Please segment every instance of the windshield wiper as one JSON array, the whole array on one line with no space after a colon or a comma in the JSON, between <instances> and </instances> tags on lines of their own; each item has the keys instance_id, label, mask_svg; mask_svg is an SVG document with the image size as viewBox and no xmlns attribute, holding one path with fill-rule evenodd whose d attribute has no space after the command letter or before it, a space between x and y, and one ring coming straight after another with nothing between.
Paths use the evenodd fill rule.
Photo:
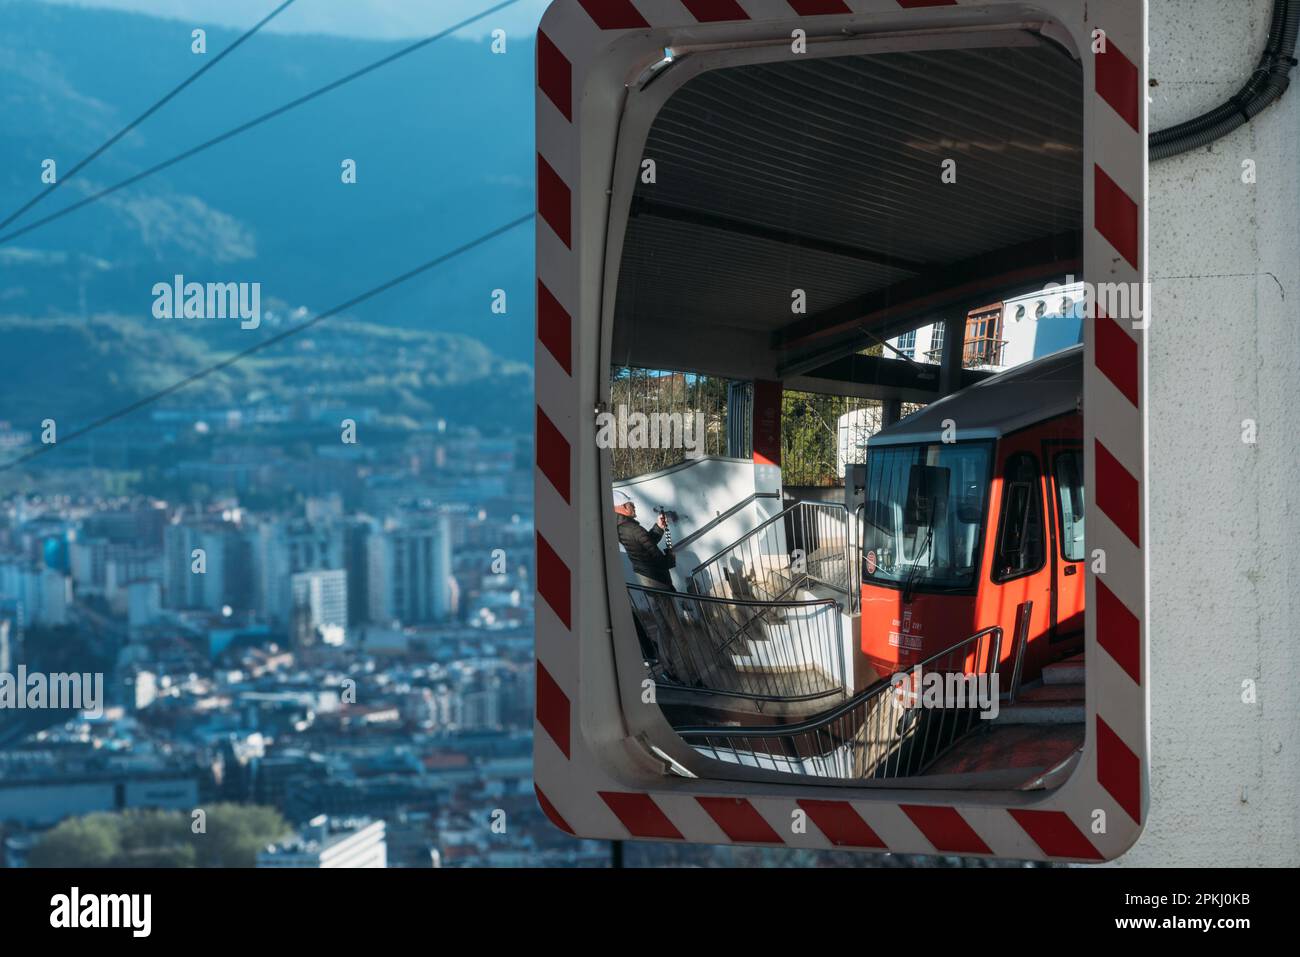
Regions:
<instances>
[{"instance_id":1,"label":"windshield wiper","mask_svg":"<svg viewBox=\"0 0 1300 957\"><path fill-rule=\"evenodd\" d=\"M913 587L916 582L918 569L922 563L918 560L912 564L905 581L901 596L903 604L910 604L914 593ZM933 538L934 527L935 499L931 497L927 526L927 535L922 545L918 556L927 554Z\"/></svg>"}]
</instances>

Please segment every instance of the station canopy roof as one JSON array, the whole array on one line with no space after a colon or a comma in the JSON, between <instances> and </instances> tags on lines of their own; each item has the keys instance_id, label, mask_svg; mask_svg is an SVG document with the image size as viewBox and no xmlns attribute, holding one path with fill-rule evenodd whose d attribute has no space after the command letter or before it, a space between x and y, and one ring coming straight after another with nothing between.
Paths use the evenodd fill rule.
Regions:
<instances>
[{"instance_id":1,"label":"station canopy roof","mask_svg":"<svg viewBox=\"0 0 1300 957\"><path fill-rule=\"evenodd\" d=\"M874 344L864 330L884 339L943 317L1039 287L1079 268L1083 200L1081 67L1063 48L1040 38L1028 45L810 58L702 72L673 94L655 119L643 155L656 161L656 183L636 186L620 274L615 320L637 340L649 329L659 336L740 333L774 351L773 367L808 370ZM807 314L791 313L794 289L807 291ZM946 160L955 160L955 184L941 180Z\"/></svg>"}]
</instances>

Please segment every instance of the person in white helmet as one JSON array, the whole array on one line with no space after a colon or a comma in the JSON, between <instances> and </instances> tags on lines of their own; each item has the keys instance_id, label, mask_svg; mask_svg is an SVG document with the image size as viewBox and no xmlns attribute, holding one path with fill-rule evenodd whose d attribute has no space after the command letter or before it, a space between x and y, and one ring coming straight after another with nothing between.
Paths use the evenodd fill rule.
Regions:
<instances>
[{"instance_id":1,"label":"person in white helmet","mask_svg":"<svg viewBox=\"0 0 1300 957\"><path fill-rule=\"evenodd\" d=\"M630 496L621 490L614 490L614 510L617 516L617 532L620 543L627 553L640 584L652 588L675 590L669 570L672 566L672 561L658 546L667 528L667 518L661 513L653 527L647 530L636 521L636 505Z\"/></svg>"}]
</instances>

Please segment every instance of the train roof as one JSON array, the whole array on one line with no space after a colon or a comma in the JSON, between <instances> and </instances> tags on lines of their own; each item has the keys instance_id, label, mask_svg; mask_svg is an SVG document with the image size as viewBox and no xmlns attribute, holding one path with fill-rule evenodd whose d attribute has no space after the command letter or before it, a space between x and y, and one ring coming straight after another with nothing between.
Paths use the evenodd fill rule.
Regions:
<instances>
[{"instance_id":1,"label":"train roof","mask_svg":"<svg viewBox=\"0 0 1300 957\"><path fill-rule=\"evenodd\" d=\"M959 440L998 438L1039 422L1078 410L1082 392L1083 345L1078 345L1032 361L992 377L934 402L870 438L868 447L941 441L944 420L954 420Z\"/></svg>"}]
</instances>

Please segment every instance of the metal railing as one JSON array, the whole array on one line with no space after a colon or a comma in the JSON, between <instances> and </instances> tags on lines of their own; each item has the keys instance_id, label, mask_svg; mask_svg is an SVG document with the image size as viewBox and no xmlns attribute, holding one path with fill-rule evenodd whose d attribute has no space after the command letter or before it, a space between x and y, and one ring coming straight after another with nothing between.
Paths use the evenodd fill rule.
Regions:
<instances>
[{"instance_id":1,"label":"metal railing","mask_svg":"<svg viewBox=\"0 0 1300 957\"><path fill-rule=\"evenodd\" d=\"M809 701L844 693L844 655L839 604L833 600L763 602L709 597L628 585L637 634L650 675L658 685L703 694L725 695L757 701Z\"/></svg>"},{"instance_id":2,"label":"metal railing","mask_svg":"<svg viewBox=\"0 0 1300 957\"><path fill-rule=\"evenodd\" d=\"M1007 698L1010 703L1014 703L1020 687L1024 656L1028 641L1033 605L1033 601L1025 601L1018 607L1017 611L1013 668Z\"/></svg>"},{"instance_id":3,"label":"metal railing","mask_svg":"<svg viewBox=\"0 0 1300 957\"><path fill-rule=\"evenodd\" d=\"M975 338L969 338L965 340L963 351L963 364L967 367L973 367L981 365L1001 366L1003 357L1003 352L1008 340L988 335Z\"/></svg>"},{"instance_id":4,"label":"metal railing","mask_svg":"<svg viewBox=\"0 0 1300 957\"><path fill-rule=\"evenodd\" d=\"M862 574L865 561L865 522L866 502L861 502L855 508L850 525L850 532L853 537L850 546L850 553L852 557L852 575L853 599L850 610L855 614L861 611L861 602L863 582Z\"/></svg>"},{"instance_id":5,"label":"metal railing","mask_svg":"<svg viewBox=\"0 0 1300 957\"><path fill-rule=\"evenodd\" d=\"M817 777L852 779L884 779L908 777L923 772L979 722L979 709L968 700L959 707L924 707L913 696L886 680L873 685L824 714L797 724L764 726L700 727L677 728L677 733L699 753L718 760L756 768ZM1002 641L1002 628L995 626L979 632L919 664L923 675L991 675L997 672Z\"/></svg>"},{"instance_id":6,"label":"metal railing","mask_svg":"<svg viewBox=\"0 0 1300 957\"><path fill-rule=\"evenodd\" d=\"M778 492L755 492L718 515L713 519L696 528L678 541L675 545L676 550L683 551L694 542L756 502L765 499L780 499L782 495Z\"/></svg>"},{"instance_id":7,"label":"metal railing","mask_svg":"<svg viewBox=\"0 0 1300 957\"><path fill-rule=\"evenodd\" d=\"M846 506L842 503L798 502L763 523L701 564L690 575L691 590L696 594L733 600L767 602L780 601L801 586L811 583L824 585L844 595L851 610L857 607L858 576L853 533Z\"/></svg>"}]
</instances>

